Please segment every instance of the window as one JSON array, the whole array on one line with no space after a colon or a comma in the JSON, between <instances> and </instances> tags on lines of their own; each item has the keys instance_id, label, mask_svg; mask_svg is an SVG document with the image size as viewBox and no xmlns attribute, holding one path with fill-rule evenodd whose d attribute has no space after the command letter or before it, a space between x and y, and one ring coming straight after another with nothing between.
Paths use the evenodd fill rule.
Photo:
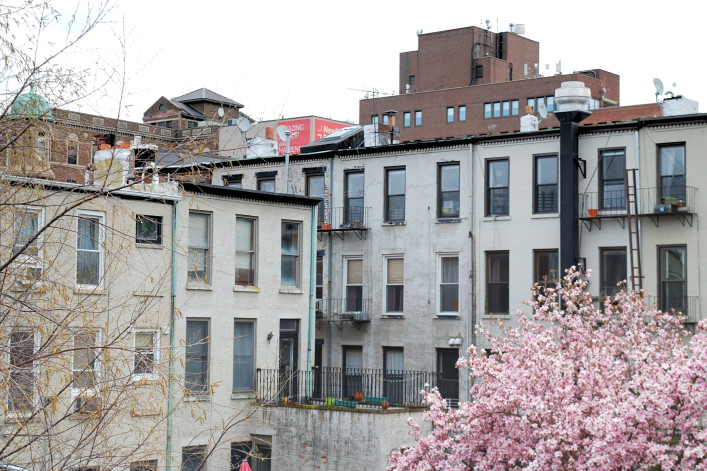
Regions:
<instances>
[{"instance_id":1,"label":"window","mask_svg":"<svg viewBox=\"0 0 707 471\"><path fill-rule=\"evenodd\" d=\"M660 292L660 309L667 312L671 309L685 313L687 308L687 295L686 246L669 246L659 248Z\"/></svg>"},{"instance_id":2,"label":"window","mask_svg":"<svg viewBox=\"0 0 707 471\"><path fill-rule=\"evenodd\" d=\"M509 159L498 159L496 160L488 160L487 165L486 184L487 188L486 209L487 216L509 215Z\"/></svg>"},{"instance_id":3,"label":"window","mask_svg":"<svg viewBox=\"0 0 707 471\"><path fill-rule=\"evenodd\" d=\"M466 121L466 107L465 105L461 105L460 107L459 105L459 121L461 122Z\"/></svg>"},{"instance_id":4,"label":"window","mask_svg":"<svg viewBox=\"0 0 707 471\"><path fill-rule=\"evenodd\" d=\"M364 172L348 172L344 175L346 176L344 201L345 205L345 224L351 224L355 221L363 222L364 202Z\"/></svg>"},{"instance_id":5,"label":"window","mask_svg":"<svg viewBox=\"0 0 707 471\"><path fill-rule=\"evenodd\" d=\"M211 215L206 213L189 212L188 261L188 281L204 283L210 282L210 262L211 252L210 248L211 232Z\"/></svg>"},{"instance_id":6,"label":"window","mask_svg":"<svg viewBox=\"0 0 707 471\"><path fill-rule=\"evenodd\" d=\"M259 178L257 182L258 186L258 190L268 192L275 192L275 177L268 177L266 178Z\"/></svg>"},{"instance_id":7,"label":"window","mask_svg":"<svg viewBox=\"0 0 707 471\"><path fill-rule=\"evenodd\" d=\"M383 395L388 398L389 402L399 404L403 402L405 394L405 377L403 369L404 367L404 351L403 347L383 347Z\"/></svg>"},{"instance_id":8,"label":"window","mask_svg":"<svg viewBox=\"0 0 707 471\"><path fill-rule=\"evenodd\" d=\"M404 112L403 115L403 123L404 127L410 127L411 125L411 113L409 112Z\"/></svg>"},{"instance_id":9,"label":"window","mask_svg":"<svg viewBox=\"0 0 707 471\"><path fill-rule=\"evenodd\" d=\"M271 437L256 436L252 435L253 442L236 442L231 444L231 462L230 469L233 471L238 471L244 461L248 462L252 471L271 471L271 445L272 441Z\"/></svg>"},{"instance_id":10,"label":"window","mask_svg":"<svg viewBox=\"0 0 707 471\"><path fill-rule=\"evenodd\" d=\"M371 124L374 124L372 125L377 126L379 122L379 118L378 115L374 115L372 116L371 117Z\"/></svg>"},{"instance_id":11,"label":"window","mask_svg":"<svg viewBox=\"0 0 707 471\"><path fill-rule=\"evenodd\" d=\"M535 98L528 98L527 102L527 106L530 106L532 109L533 114L536 110L536 102Z\"/></svg>"},{"instance_id":12,"label":"window","mask_svg":"<svg viewBox=\"0 0 707 471\"><path fill-rule=\"evenodd\" d=\"M255 235L256 227L256 220L252 218L236 216L236 256L235 279L235 284L240 285L255 285L256 249Z\"/></svg>"},{"instance_id":13,"label":"window","mask_svg":"<svg viewBox=\"0 0 707 471\"><path fill-rule=\"evenodd\" d=\"M344 393L348 396L353 395L354 392L359 392L363 390L363 370L362 347L358 346L343 346Z\"/></svg>"},{"instance_id":14,"label":"window","mask_svg":"<svg viewBox=\"0 0 707 471\"><path fill-rule=\"evenodd\" d=\"M662 198L661 203L666 204L671 204L666 201L672 201L675 198L680 201L685 201L686 193L685 187L686 181L685 148L685 144L676 144L674 145L665 145L659 146L659 152L660 156L659 161L659 194ZM665 199L670 197L670 200Z\"/></svg>"},{"instance_id":15,"label":"window","mask_svg":"<svg viewBox=\"0 0 707 471\"><path fill-rule=\"evenodd\" d=\"M204 444L199 446L182 447L182 465L180 469L183 471L206 471L206 458L207 448Z\"/></svg>"},{"instance_id":16,"label":"window","mask_svg":"<svg viewBox=\"0 0 707 471\"><path fill-rule=\"evenodd\" d=\"M547 96L546 99L546 104L547 110L548 112L552 112L556 110L555 109L554 96Z\"/></svg>"},{"instance_id":17,"label":"window","mask_svg":"<svg viewBox=\"0 0 707 471\"><path fill-rule=\"evenodd\" d=\"M508 314L509 310L509 252L487 252L486 260L487 266L487 271L486 275L487 281L486 305L488 314Z\"/></svg>"},{"instance_id":18,"label":"window","mask_svg":"<svg viewBox=\"0 0 707 471\"><path fill-rule=\"evenodd\" d=\"M187 124L187 128L190 129L198 127L198 122L194 121L188 121Z\"/></svg>"},{"instance_id":19,"label":"window","mask_svg":"<svg viewBox=\"0 0 707 471\"><path fill-rule=\"evenodd\" d=\"M459 310L459 260L458 255L442 255L440 259L439 310L440 314L451 313L457 314Z\"/></svg>"},{"instance_id":20,"label":"window","mask_svg":"<svg viewBox=\"0 0 707 471\"><path fill-rule=\"evenodd\" d=\"M251 321L236 320L234 326L233 391L253 391L254 387L255 363L255 339L254 341L255 322Z\"/></svg>"},{"instance_id":21,"label":"window","mask_svg":"<svg viewBox=\"0 0 707 471\"><path fill-rule=\"evenodd\" d=\"M130 471L158 471L158 460L148 460L144 461L134 462L130 464Z\"/></svg>"},{"instance_id":22,"label":"window","mask_svg":"<svg viewBox=\"0 0 707 471\"><path fill-rule=\"evenodd\" d=\"M37 139L37 157L40 162L47 162L47 158L49 157L50 141L45 137L44 133L40 133Z\"/></svg>"},{"instance_id":23,"label":"window","mask_svg":"<svg viewBox=\"0 0 707 471\"><path fill-rule=\"evenodd\" d=\"M104 246L104 217L103 213L83 211L78 213L77 228L77 251L76 284L80 286L87 286L98 287L102 285Z\"/></svg>"},{"instance_id":24,"label":"window","mask_svg":"<svg viewBox=\"0 0 707 471\"><path fill-rule=\"evenodd\" d=\"M460 189L460 174L459 163L452 163L450 164L440 164L438 170L438 186L439 190L438 201L438 218L455 218L459 217Z\"/></svg>"},{"instance_id":25,"label":"window","mask_svg":"<svg viewBox=\"0 0 707 471\"><path fill-rule=\"evenodd\" d=\"M415 85L415 77L416 76L413 75L409 76L409 80L408 82L411 86Z\"/></svg>"},{"instance_id":26,"label":"window","mask_svg":"<svg viewBox=\"0 0 707 471\"><path fill-rule=\"evenodd\" d=\"M67 163L75 166L78 162L78 151L79 145L78 138L75 133L71 133L68 137L66 142L67 144Z\"/></svg>"},{"instance_id":27,"label":"window","mask_svg":"<svg viewBox=\"0 0 707 471\"><path fill-rule=\"evenodd\" d=\"M536 213L556 213L558 209L558 176L557 155L550 156L537 156L535 159L535 192L534 196Z\"/></svg>"},{"instance_id":28,"label":"window","mask_svg":"<svg viewBox=\"0 0 707 471\"><path fill-rule=\"evenodd\" d=\"M185 388L188 392L198 394L207 392L209 387L208 381L209 365L209 320L187 319L186 326L185 368Z\"/></svg>"},{"instance_id":29,"label":"window","mask_svg":"<svg viewBox=\"0 0 707 471\"><path fill-rule=\"evenodd\" d=\"M159 361L159 332L156 330L140 330L135 332L134 343L134 360L133 375L138 379L155 379L157 373L156 366Z\"/></svg>"},{"instance_id":30,"label":"window","mask_svg":"<svg viewBox=\"0 0 707 471\"><path fill-rule=\"evenodd\" d=\"M417 126L421 126L422 124L422 112L421 110L417 110L416 112L415 110L415 125Z\"/></svg>"},{"instance_id":31,"label":"window","mask_svg":"<svg viewBox=\"0 0 707 471\"><path fill-rule=\"evenodd\" d=\"M405 200L406 178L406 172L405 168L397 168L393 169L386 169L386 182L385 189L386 193L385 206L385 221L404 221L405 217Z\"/></svg>"},{"instance_id":32,"label":"window","mask_svg":"<svg viewBox=\"0 0 707 471\"><path fill-rule=\"evenodd\" d=\"M404 258L386 258L386 312L393 313L402 313L404 304Z\"/></svg>"},{"instance_id":33,"label":"window","mask_svg":"<svg viewBox=\"0 0 707 471\"><path fill-rule=\"evenodd\" d=\"M599 184L600 189L599 202L601 209L621 209L625 208L625 185L624 181L625 159L625 149L602 149L600 152L600 159L601 163L600 167Z\"/></svg>"},{"instance_id":34,"label":"window","mask_svg":"<svg viewBox=\"0 0 707 471\"><path fill-rule=\"evenodd\" d=\"M476 65L475 68L475 78L478 79L483 78L483 65Z\"/></svg>"},{"instance_id":35,"label":"window","mask_svg":"<svg viewBox=\"0 0 707 471\"><path fill-rule=\"evenodd\" d=\"M613 296L617 294L619 290L617 283L627 280L627 262L626 247L621 248L604 248L600 249L600 258L601 264L600 271L601 295L606 296Z\"/></svg>"},{"instance_id":36,"label":"window","mask_svg":"<svg viewBox=\"0 0 707 471\"><path fill-rule=\"evenodd\" d=\"M534 282L540 284L543 290L548 287L554 287L559 278L559 255L557 250L534 250Z\"/></svg>"},{"instance_id":37,"label":"window","mask_svg":"<svg viewBox=\"0 0 707 471\"><path fill-rule=\"evenodd\" d=\"M99 405L97 394L98 378L100 374L100 362L98 356L98 350L100 342L100 331L93 329L82 329L74 332L73 338L74 344L72 371L73 380L72 387L72 396L75 400L74 404L74 408L77 412L90 413L97 412Z\"/></svg>"},{"instance_id":38,"label":"window","mask_svg":"<svg viewBox=\"0 0 707 471\"><path fill-rule=\"evenodd\" d=\"M514 116L518 116L519 112L519 100L512 100L511 103L511 114Z\"/></svg>"},{"instance_id":39,"label":"window","mask_svg":"<svg viewBox=\"0 0 707 471\"><path fill-rule=\"evenodd\" d=\"M454 122L454 118L455 112L454 107L447 107L447 112L446 119L447 123L451 123Z\"/></svg>"},{"instance_id":40,"label":"window","mask_svg":"<svg viewBox=\"0 0 707 471\"><path fill-rule=\"evenodd\" d=\"M228 187L235 188L242 188L242 183L243 177L242 173L237 175L229 175L223 176L223 185Z\"/></svg>"},{"instance_id":41,"label":"window","mask_svg":"<svg viewBox=\"0 0 707 471\"><path fill-rule=\"evenodd\" d=\"M493 117L500 117L501 115L501 103L499 102L494 102L493 105Z\"/></svg>"},{"instance_id":42,"label":"window","mask_svg":"<svg viewBox=\"0 0 707 471\"><path fill-rule=\"evenodd\" d=\"M346 259L345 286L345 312L361 312L363 309L363 259Z\"/></svg>"},{"instance_id":43,"label":"window","mask_svg":"<svg viewBox=\"0 0 707 471\"><path fill-rule=\"evenodd\" d=\"M511 111L510 106L510 101L506 101L502 102L502 116L506 117L510 116Z\"/></svg>"},{"instance_id":44,"label":"window","mask_svg":"<svg viewBox=\"0 0 707 471\"><path fill-rule=\"evenodd\" d=\"M491 118L492 116L492 104L490 103L485 103L484 106L484 118L487 119Z\"/></svg>"},{"instance_id":45,"label":"window","mask_svg":"<svg viewBox=\"0 0 707 471\"><path fill-rule=\"evenodd\" d=\"M323 278L324 256L318 253L316 259L316 299L319 300L323 299L323 293L324 287Z\"/></svg>"},{"instance_id":46,"label":"window","mask_svg":"<svg viewBox=\"0 0 707 471\"><path fill-rule=\"evenodd\" d=\"M43 225L43 212L40 208L18 207L15 211L13 230L13 255L16 255L16 268L14 269L15 281L17 286L28 287L40 279L43 271L42 250L42 235L38 234Z\"/></svg>"},{"instance_id":47,"label":"window","mask_svg":"<svg viewBox=\"0 0 707 471\"><path fill-rule=\"evenodd\" d=\"M325 177L324 174L315 174L307 176L306 184L307 196L322 198L322 201L318 203L317 210L317 216L319 224L325 221L324 212L325 181Z\"/></svg>"},{"instance_id":48,"label":"window","mask_svg":"<svg viewBox=\"0 0 707 471\"><path fill-rule=\"evenodd\" d=\"M281 225L281 285L286 286L299 286L299 233L300 223L288 222L283 221Z\"/></svg>"},{"instance_id":49,"label":"window","mask_svg":"<svg viewBox=\"0 0 707 471\"><path fill-rule=\"evenodd\" d=\"M162 216L154 216L136 215L136 243L162 245Z\"/></svg>"},{"instance_id":50,"label":"window","mask_svg":"<svg viewBox=\"0 0 707 471\"><path fill-rule=\"evenodd\" d=\"M34 333L28 329L13 328L10 333L9 355L8 396L7 406L10 413L21 414L32 412L35 405L35 368L33 359L35 351L35 342Z\"/></svg>"}]
</instances>

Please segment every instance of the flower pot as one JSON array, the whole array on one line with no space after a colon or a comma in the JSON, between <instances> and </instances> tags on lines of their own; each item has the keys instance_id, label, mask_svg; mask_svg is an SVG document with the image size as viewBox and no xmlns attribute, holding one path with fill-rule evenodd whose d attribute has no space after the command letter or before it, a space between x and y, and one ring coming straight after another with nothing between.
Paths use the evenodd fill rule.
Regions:
<instances>
[{"instance_id":1,"label":"flower pot","mask_svg":"<svg viewBox=\"0 0 707 471\"><path fill-rule=\"evenodd\" d=\"M331 230L332 227L331 224L322 224L321 226L322 230Z\"/></svg>"},{"instance_id":2,"label":"flower pot","mask_svg":"<svg viewBox=\"0 0 707 471\"><path fill-rule=\"evenodd\" d=\"M593 218L597 216L598 210L597 208L590 208L586 211L588 211L588 216L591 218Z\"/></svg>"},{"instance_id":3,"label":"flower pot","mask_svg":"<svg viewBox=\"0 0 707 471\"><path fill-rule=\"evenodd\" d=\"M354 401L361 402L363 398L363 396L362 392L354 392L353 395Z\"/></svg>"},{"instance_id":4,"label":"flower pot","mask_svg":"<svg viewBox=\"0 0 707 471\"><path fill-rule=\"evenodd\" d=\"M383 410L387 410L389 406L389 401L386 401L381 403L381 406Z\"/></svg>"}]
</instances>

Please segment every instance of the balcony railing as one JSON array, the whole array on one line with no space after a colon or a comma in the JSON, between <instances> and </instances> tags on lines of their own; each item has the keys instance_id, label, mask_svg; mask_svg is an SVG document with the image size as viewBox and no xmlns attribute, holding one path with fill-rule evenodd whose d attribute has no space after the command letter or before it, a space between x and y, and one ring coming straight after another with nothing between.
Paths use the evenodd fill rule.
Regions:
<instances>
[{"instance_id":1,"label":"balcony railing","mask_svg":"<svg viewBox=\"0 0 707 471\"><path fill-rule=\"evenodd\" d=\"M371 298L346 298L344 299L321 299L316 301L316 315L317 319L326 319L332 321L370 321L370 314Z\"/></svg>"},{"instance_id":2,"label":"balcony railing","mask_svg":"<svg viewBox=\"0 0 707 471\"><path fill-rule=\"evenodd\" d=\"M696 187L681 186L664 188L652 187L638 189L639 207L638 215L644 215L686 213L694 213L696 209ZM626 216L626 197L624 189L617 190L606 190L602 192L583 193L579 195L580 218L607 217L621 217Z\"/></svg>"},{"instance_id":3,"label":"balcony railing","mask_svg":"<svg viewBox=\"0 0 707 471\"><path fill-rule=\"evenodd\" d=\"M351 206L349 207L339 207L331 208L325 221L321 221L320 230L347 230L366 229L369 227L368 216L370 207Z\"/></svg>"},{"instance_id":4,"label":"balcony railing","mask_svg":"<svg viewBox=\"0 0 707 471\"><path fill-rule=\"evenodd\" d=\"M333 398L354 401L357 392L363 400L356 406L360 407L379 408L383 399L392 406L401 407L423 407L421 392L427 385L430 389L436 386L448 386L440 373L420 371L387 371L380 369L346 368L319 368L311 371L294 370L258 369L256 373L256 392L258 401L273 404L288 402L296 402L308 404L326 404L326 398Z\"/></svg>"}]
</instances>

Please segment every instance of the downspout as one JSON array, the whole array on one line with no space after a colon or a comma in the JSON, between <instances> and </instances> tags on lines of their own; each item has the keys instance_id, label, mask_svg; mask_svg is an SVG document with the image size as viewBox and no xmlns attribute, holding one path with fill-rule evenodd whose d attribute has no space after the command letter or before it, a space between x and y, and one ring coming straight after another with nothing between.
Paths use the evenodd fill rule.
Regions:
<instances>
[{"instance_id":1,"label":"downspout","mask_svg":"<svg viewBox=\"0 0 707 471\"><path fill-rule=\"evenodd\" d=\"M174 201L172 215L172 243L171 292L169 334L170 338L169 345L169 366L167 418L166 461L166 471L171 471L172 444L173 428L174 392L174 375L175 363L174 365L176 334L175 330L176 314L176 253L178 201Z\"/></svg>"},{"instance_id":2,"label":"downspout","mask_svg":"<svg viewBox=\"0 0 707 471\"><path fill-rule=\"evenodd\" d=\"M328 302L326 303L327 307L327 320L331 319L332 311L331 305L332 287L332 271L333 265L332 261L333 255L332 250L333 244L331 236L331 233L329 233L327 260L327 296ZM332 197L333 179L333 157L329 157L329 170L329 223L333 225L333 201ZM332 367L332 334L331 321L327 322L327 366Z\"/></svg>"},{"instance_id":3,"label":"downspout","mask_svg":"<svg viewBox=\"0 0 707 471\"><path fill-rule=\"evenodd\" d=\"M470 178L469 182L470 218L469 245L469 260L470 268L469 277L470 281L469 290L470 310L467 328L467 340L470 341L470 345L477 346L476 331L476 301L475 296L476 292L475 288L475 256L473 230L475 225L474 212L474 199L472 195L474 194L474 170L475 164L473 156L473 143L469 143L469 154ZM471 402L471 378L466 374L466 388L467 399Z\"/></svg>"},{"instance_id":4,"label":"downspout","mask_svg":"<svg viewBox=\"0 0 707 471\"><path fill-rule=\"evenodd\" d=\"M311 208L312 217L311 220L311 228L310 267L310 278L309 301L309 318L308 339L307 362L307 398L311 397L311 382L312 360L312 347L314 335L314 322L315 296L316 274L316 248L315 244L317 225L317 212L318 206L316 205Z\"/></svg>"},{"instance_id":5,"label":"downspout","mask_svg":"<svg viewBox=\"0 0 707 471\"><path fill-rule=\"evenodd\" d=\"M636 198L638 207L640 212L641 205L640 176L640 149L639 132L637 129L635 132L635 147L636 151L635 162L635 168L639 170L635 173L635 178ZM637 217L636 219L637 223L637 227L639 243L639 248L642 244L641 233L642 233L641 218ZM639 252L639 258L638 263L641 264L641 255Z\"/></svg>"}]
</instances>

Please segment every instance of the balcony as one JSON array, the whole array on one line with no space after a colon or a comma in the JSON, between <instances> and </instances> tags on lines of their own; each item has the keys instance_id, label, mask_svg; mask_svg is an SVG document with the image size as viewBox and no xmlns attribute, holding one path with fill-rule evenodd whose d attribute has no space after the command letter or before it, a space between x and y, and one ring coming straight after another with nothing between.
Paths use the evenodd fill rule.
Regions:
<instances>
[{"instance_id":1,"label":"balcony","mask_svg":"<svg viewBox=\"0 0 707 471\"><path fill-rule=\"evenodd\" d=\"M256 396L258 401L267 404L289 404L293 403L350 407L366 409L381 409L386 402L392 407L424 407L420 393L426 386L430 389L436 386L442 391L449 390L449 402L456 405L458 401L458 380L444 379L441 373L434 372L399 370L401 371L386 371L382 369L345 368L319 368L311 371L296 370L258 369L256 373Z\"/></svg>"},{"instance_id":2,"label":"balcony","mask_svg":"<svg viewBox=\"0 0 707 471\"><path fill-rule=\"evenodd\" d=\"M693 217L696 211L696 196L697 188L682 186L678 187L659 188L657 187L641 188L637 190L639 204L638 211L638 217L649 217L658 226L661 217L677 217L683 225L688 224L692 227ZM623 228L627 214L626 207L626 197L625 190L621 190L587 193L579 194L579 218L590 231L593 225L601 230L601 221L605 219L616 219Z\"/></svg>"},{"instance_id":3,"label":"balcony","mask_svg":"<svg viewBox=\"0 0 707 471\"><path fill-rule=\"evenodd\" d=\"M341 299L321 299L316 301L316 318L318 321L323 320L336 324L341 330L344 322L350 322L355 326L360 329L364 323L370 322L370 314L371 298L343 298Z\"/></svg>"},{"instance_id":4,"label":"balcony","mask_svg":"<svg viewBox=\"0 0 707 471\"><path fill-rule=\"evenodd\" d=\"M336 207L330 209L329 217L320 223L318 227L318 235L321 241L322 234L336 234L342 241L346 232L353 232L360 239L365 239L369 228L368 216L370 207L353 206L351 207Z\"/></svg>"}]
</instances>

